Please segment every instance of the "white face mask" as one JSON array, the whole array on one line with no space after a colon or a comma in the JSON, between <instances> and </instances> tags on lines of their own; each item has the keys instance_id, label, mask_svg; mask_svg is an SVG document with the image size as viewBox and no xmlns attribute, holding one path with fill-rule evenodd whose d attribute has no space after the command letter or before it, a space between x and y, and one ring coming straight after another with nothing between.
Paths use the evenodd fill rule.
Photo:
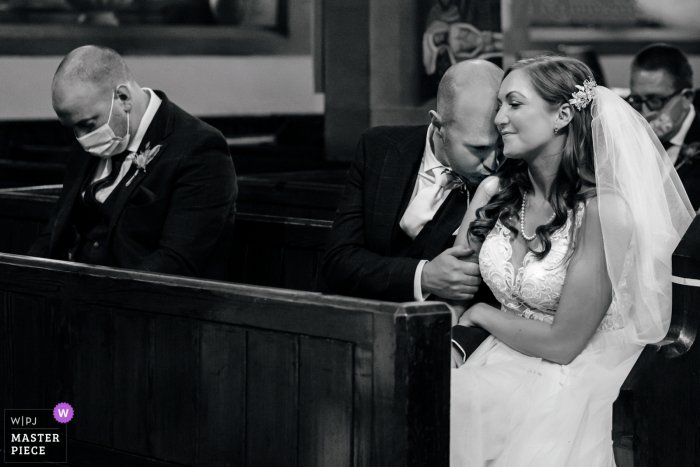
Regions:
<instances>
[{"instance_id":1,"label":"white face mask","mask_svg":"<svg viewBox=\"0 0 700 467\"><path fill-rule=\"evenodd\" d=\"M689 111L683 98L675 96L671 101L666 103L666 105L657 111L656 115L651 115L647 115L648 123L661 142L669 141L679 130ZM650 116L654 117L649 119Z\"/></svg>"},{"instance_id":2,"label":"white face mask","mask_svg":"<svg viewBox=\"0 0 700 467\"><path fill-rule=\"evenodd\" d=\"M125 150L129 142L130 137L129 130L129 112L127 112L127 128L125 136L121 137L117 137L109 125L111 118L114 101L114 97L112 97L112 102L108 119L108 122L89 133L77 138L77 140L86 152L98 157L104 158L108 158Z\"/></svg>"}]
</instances>

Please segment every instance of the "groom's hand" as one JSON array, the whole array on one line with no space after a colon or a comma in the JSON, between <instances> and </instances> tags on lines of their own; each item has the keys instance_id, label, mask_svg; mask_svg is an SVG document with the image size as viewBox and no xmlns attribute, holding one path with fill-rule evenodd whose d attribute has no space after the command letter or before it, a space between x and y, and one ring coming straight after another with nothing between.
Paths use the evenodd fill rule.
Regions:
<instances>
[{"instance_id":1,"label":"groom's hand","mask_svg":"<svg viewBox=\"0 0 700 467\"><path fill-rule=\"evenodd\" d=\"M424 293L430 293L444 299L471 300L476 292L481 281L478 264L473 258L474 250L465 246L456 246L446 250L424 266L421 277L421 288Z\"/></svg>"}]
</instances>

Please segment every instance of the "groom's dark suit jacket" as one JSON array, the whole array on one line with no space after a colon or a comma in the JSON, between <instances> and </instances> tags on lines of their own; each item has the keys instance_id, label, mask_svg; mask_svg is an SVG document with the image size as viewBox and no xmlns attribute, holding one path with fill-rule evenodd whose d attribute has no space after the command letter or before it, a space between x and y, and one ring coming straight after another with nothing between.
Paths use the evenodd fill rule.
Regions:
<instances>
[{"instance_id":1,"label":"groom's dark suit jacket","mask_svg":"<svg viewBox=\"0 0 700 467\"><path fill-rule=\"evenodd\" d=\"M700 155L691 160L685 161L685 163L679 165L682 161L677 159L676 163L678 167L677 171L686 191L695 210L700 209ZM687 133L684 141L684 145L695 143L700 143L700 109L696 106L696 115Z\"/></svg>"},{"instance_id":2,"label":"groom's dark suit jacket","mask_svg":"<svg viewBox=\"0 0 700 467\"><path fill-rule=\"evenodd\" d=\"M149 143L151 148L162 145L156 157L125 186L137 170L134 165L108 198L110 205L108 218L107 249L108 265L132 269L205 278L225 279L229 252L232 239L237 188L235 171L225 139L219 131L190 115L169 101L162 92L156 91L162 102L144 136L139 152ZM81 201L81 188L88 177L93 177L98 158L89 155L76 143L68 161L62 192L46 229L29 251L28 255L65 260L69 259L69 251L75 248L77 237L75 222L76 208Z\"/></svg>"},{"instance_id":3,"label":"groom's dark suit jacket","mask_svg":"<svg viewBox=\"0 0 700 467\"><path fill-rule=\"evenodd\" d=\"M414 300L414 277L417 265L421 259L431 260L454 243L453 233L460 225L467 208L467 195L453 189L434 217L413 241L401 229L399 222L411 198L425 147L428 126L373 127L362 134L330 236L323 262L323 277L331 290L340 294L366 298L403 302Z\"/></svg>"}]
</instances>

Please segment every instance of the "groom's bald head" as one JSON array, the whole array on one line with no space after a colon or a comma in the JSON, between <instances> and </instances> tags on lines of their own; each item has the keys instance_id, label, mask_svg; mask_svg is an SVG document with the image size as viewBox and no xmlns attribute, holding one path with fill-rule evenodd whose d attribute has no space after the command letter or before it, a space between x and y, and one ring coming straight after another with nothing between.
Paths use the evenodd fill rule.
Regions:
<instances>
[{"instance_id":1,"label":"groom's bald head","mask_svg":"<svg viewBox=\"0 0 700 467\"><path fill-rule=\"evenodd\" d=\"M499 147L500 137L494 123L497 106L497 94L503 74L502 70L491 62L480 60L472 60L458 63L449 68L439 84L437 100L437 112L431 112L431 121L435 129L433 141L436 158L443 164L451 168L474 184L478 184L483 178L497 171L501 161Z\"/></svg>"},{"instance_id":2,"label":"groom's bald head","mask_svg":"<svg viewBox=\"0 0 700 467\"><path fill-rule=\"evenodd\" d=\"M470 113L486 110L488 113L488 107L495 104L498 91L503 75L503 70L491 62L483 60L470 60L457 63L448 69L439 84L437 98L437 112L441 117L444 124L449 125L456 118L466 110Z\"/></svg>"}]
</instances>

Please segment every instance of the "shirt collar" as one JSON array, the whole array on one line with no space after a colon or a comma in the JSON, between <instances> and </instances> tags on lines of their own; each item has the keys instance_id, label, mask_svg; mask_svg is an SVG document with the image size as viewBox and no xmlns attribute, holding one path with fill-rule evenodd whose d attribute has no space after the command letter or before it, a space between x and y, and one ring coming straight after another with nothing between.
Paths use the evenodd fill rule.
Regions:
<instances>
[{"instance_id":1,"label":"shirt collar","mask_svg":"<svg viewBox=\"0 0 700 467\"><path fill-rule=\"evenodd\" d=\"M669 140L669 143L675 146L683 146L685 138L691 126L696 114L695 108L691 104L690 110L679 130L674 137Z\"/></svg>"},{"instance_id":2,"label":"shirt collar","mask_svg":"<svg viewBox=\"0 0 700 467\"><path fill-rule=\"evenodd\" d=\"M150 100L145 113L144 114L138 128L130 142L127 148L128 151L132 153L136 153L141 145L142 140L162 101L151 88L141 88L145 91L148 92L150 96Z\"/></svg>"},{"instance_id":3,"label":"shirt collar","mask_svg":"<svg viewBox=\"0 0 700 467\"><path fill-rule=\"evenodd\" d=\"M433 152L430 142L430 138L434 133L434 127L431 122L429 126L426 138L426 142L423 156L423 160L421 164L420 173L427 173L431 171L436 168L445 167L437 159Z\"/></svg>"}]
</instances>

